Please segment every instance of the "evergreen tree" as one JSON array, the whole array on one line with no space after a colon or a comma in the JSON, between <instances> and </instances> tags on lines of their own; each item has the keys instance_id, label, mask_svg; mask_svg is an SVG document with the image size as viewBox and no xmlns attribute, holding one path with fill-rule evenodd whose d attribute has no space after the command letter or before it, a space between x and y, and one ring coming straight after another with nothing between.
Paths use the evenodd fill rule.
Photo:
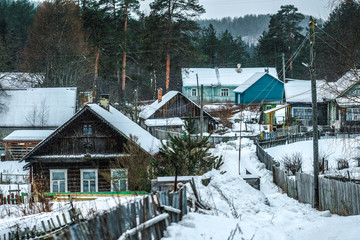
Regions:
<instances>
[{"instance_id":1,"label":"evergreen tree","mask_svg":"<svg viewBox=\"0 0 360 240\"><path fill-rule=\"evenodd\" d=\"M6 47L7 51L6 51L8 59L7 62L8 70L15 71L20 71L20 67L23 60L22 59L23 49L27 41L28 34L28 30L32 23L35 14L35 10L34 5L27 0L19 0L10 2L5 0L0 0L0 38L3 42Z\"/></svg>"},{"instance_id":2,"label":"evergreen tree","mask_svg":"<svg viewBox=\"0 0 360 240\"><path fill-rule=\"evenodd\" d=\"M215 167L218 171L222 164L223 164L222 157L214 156L209 152L211 145L209 142L210 135L205 137L191 136L190 133L193 129L193 122L191 116L187 122L186 127L189 131L183 133L183 135L177 136L169 136L170 140L166 144L162 143L162 148L159 150L164 154L164 158L160 162L160 168L163 169L163 174L168 175L174 175L175 179L174 188L176 192L177 178L180 175L201 175Z\"/></svg>"},{"instance_id":3,"label":"evergreen tree","mask_svg":"<svg viewBox=\"0 0 360 240\"><path fill-rule=\"evenodd\" d=\"M331 81L339 79L342 75L350 69L358 68L360 64L360 1L350 0L346 1L343 1L338 7L334 9L329 18L324 24L323 28L318 25L316 33L319 37L316 41L316 68L317 75L320 77Z\"/></svg>"},{"instance_id":4,"label":"evergreen tree","mask_svg":"<svg viewBox=\"0 0 360 240\"><path fill-rule=\"evenodd\" d=\"M218 55L218 49L219 41L217 37L216 32L212 24L211 25L210 23L208 28L203 28L201 33L200 44L200 51L204 54L205 58L204 62L205 62L208 67L214 67L217 65L218 59L217 61Z\"/></svg>"},{"instance_id":5,"label":"evergreen tree","mask_svg":"<svg viewBox=\"0 0 360 240\"><path fill-rule=\"evenodd\" d=\"M160 24L161 27L166 26L166 31L165 29L166 37L166 41L164 42L166 59L166 73L165 86L166 92L169 91L170 73L170 61L174 50L180 50L182 45L183 45L181 41L176 41L176 39L184 40L188 40L193 31L198 29L196 22L192 19L197 16L205 12L204 8L200 5L198 0L156 0L150 4L151 10L151 15L157 16L157 19L165 23Z\"/></svg>"},{"instance_id":6,"label":"evergreen tree","mask_svg":"<svg viewBox=\"0 0 360 240\"><path fill-rule=\"evenodd\" d=\"M275 66L278 70L279 73L282 68L282 63L281 54L284 53L286 62L288 62L289 67L286 75L292 77L299 77L303 71L304 66L301 66L301 61L295 62L293 60L294 55L304 39L304 37L301 33L303 29L300 23L304 19L304 15L297 12L298 9L292 5L285 5L275 14L270 16L269 31L263 33L259 40L259 43L255 50L255 60L267 66ZM306 51L303 48L302 51Z\"/></svg>"}]
</instances>

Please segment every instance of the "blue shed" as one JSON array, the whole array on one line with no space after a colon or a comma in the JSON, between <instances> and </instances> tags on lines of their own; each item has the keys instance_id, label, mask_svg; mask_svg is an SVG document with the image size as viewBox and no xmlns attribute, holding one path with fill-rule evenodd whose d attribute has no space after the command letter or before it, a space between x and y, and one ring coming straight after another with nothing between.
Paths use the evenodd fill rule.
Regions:
<instances>
[{"instance_id":1,"label":"blue shed","mask_svg":"<svg viewBox=\"0 0 360 240\"><path fill-rule=\"evenodd\" d=\"M235 104L245 104L267 102L274 102L283 100L284 90L284 83L275 77L267 73L259 72L253 75L247 80L242 84L234 90L235 96Z\"/></svg>"}]
</instances>

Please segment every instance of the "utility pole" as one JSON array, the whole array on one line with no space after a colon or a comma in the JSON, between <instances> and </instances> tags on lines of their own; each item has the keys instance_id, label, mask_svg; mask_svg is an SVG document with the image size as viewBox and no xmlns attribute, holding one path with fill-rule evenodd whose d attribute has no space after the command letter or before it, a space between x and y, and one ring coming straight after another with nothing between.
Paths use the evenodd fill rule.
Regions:
<instances>
[{"instance_id":1,"label":"utility pole","mask_svg":"<svg viewBox=\"0 0 360 240\"><path fill-rule=\"evenodd\" d=\"M285 55L286 54L282 53L282 65L283 79L283 83L285 83L285 76L286 78L285 73Z\"/></svg>"},{"instance_id":2,"label":"utility pole","mask_svg":"<svg viewBox=\"0 0 360 240\"><path fill-rule=\"evenodd\" d=\"M314 19L310 16L310 32L311 30L310 39L310 63L309 67L311 78L312 105L313 137L313 156L314 178L314 207L318 209L319 207L319 185L318 178L319 172L318 149L318 127L317 120L318 122L317 115L317 97L316 86L315 65L314 67L315 53L315 26Z\"/></svg>"},{"instance_id":3,"label":"utility pole","mask_svg":"<svg viewBox=\"0 0 360 240\"><path fill-rule=\"evenodd\" d=\"M283 80L283 86L284 84L283 88L282 97L282 102L286 102L284 100L285 84L286 80L284 79L286 79L285 72L285 55L286 54L282 53L282 64Z\"/></svg>"},{"instance_id":4,"label":"utility pole","mask_svg":"<svg viewBox=\"0 0 360 240\"><path fill-rule=\"evenodd\" d=\"M240 130L239 133L239 154L238 169L239 175L241 175L240 167L241 157L241 146L242 130L242 125L243 113L243 109L241 109L241 112L239 122L240 125L239 130ZM243 106L240 107L243 108Z\"/></svg>"},{"instance_id":5,"label":"utility pole","mask_svg":"<svg viewBox=\"0 0 360 240\"><path fill-rule=\"evenodd\" d=\"M199 85L198 74L196 74L197 86L197 93L198 97L197 95L198 100L198 104L200 104L200 92Z\"/></svg>"},{"instance_id":6,"label":"utility pole","mask_svg":"<svg viewBox=\"0 0 360 240\"><path fill-rule=\"evenodd\" d=\"M200 116L200 136L202 140L203 134L204 125L203 110L203 84L201 84L201 101Z\"/></svg>"}]
</instances>

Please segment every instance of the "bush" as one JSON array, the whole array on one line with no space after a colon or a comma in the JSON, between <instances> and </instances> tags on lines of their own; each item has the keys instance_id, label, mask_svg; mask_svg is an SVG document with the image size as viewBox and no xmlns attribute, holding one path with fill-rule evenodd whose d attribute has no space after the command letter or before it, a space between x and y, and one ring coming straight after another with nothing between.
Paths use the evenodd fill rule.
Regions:
<instances>
[{"instance_id":1,"label":"bush","mask_svg":"<svg viewBox=\"0 0 360 240\"><path fill-rule=\"evenodd\" d=\"M344 159L338 159L337 162L338 166L337 169L340 170L347 168L349 168L349 164L348 160Z\"/></svg>"},{"instance_id":2,"label":"bush","mask_svg":"<svg viewBox=\"0 0 360 240\"><path fill-rule=\"evenodd\" d=\"M289 175L295 175L297 171L298 172L301 171L302 165L302 154L298 152L296 152L290 155L287 154L283 156L282 157L283 162L285 170L286 170Z\"/></svg>"}]
</instances>

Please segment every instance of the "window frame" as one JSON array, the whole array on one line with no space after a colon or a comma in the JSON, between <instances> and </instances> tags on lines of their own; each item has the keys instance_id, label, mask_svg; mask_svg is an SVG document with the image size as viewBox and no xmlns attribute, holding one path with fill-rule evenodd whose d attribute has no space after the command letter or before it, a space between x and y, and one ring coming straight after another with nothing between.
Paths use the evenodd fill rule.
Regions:
<instances>
[{"instance_id":1,"label":"window frame","mask_svg":"<svg viewBox=\"0 0 360 240\"><path fill-rule=\"evenodd\" d=\"M193 97L197 97L198 95L198 89L196 88L191 88L190 91L190 96ZM193 94L193 90L195 90L195 95Z\"/></svg>"},{"instance_id":2,"label":"window frame","mask_svg":"<svg viewBox=\"0 0 360 240\"><path fill-rule=\"evenodd\" d=\"M298 120L311 120L312 118L312 107L292 107L291 111L292 115L292 117L297 117ZM309 118L300 118L297 116L295 116L294 111L294 110L298 110L296 109L304 109L311 110L311 113Z\"/></svg>"},{"instance_id":3,"label":"window frame","mask_svg":"<svg viewBox=\"0 0 360 240\"><path fill-rule=\"evenodd\" d=\"M68 185L67 170L69 169L50 169L50 192L53 193L54 193L53 184L53 180L54 181L56 180L54 180L53 179L53 177L52 173L57 172L64 172L65 174L64 173L65 179L65 192L68 192ZM61 180L57 180L56 181L60 181ZM60 193L58 192L57 192L55 193Z\"/></svg>"},{"instance_id":4,"label":"window frame","mask_svg":"<svg viewBox=\"0 0 360 240\"><path fill-rule=\"evenodd\" d=\"M117 192L114 188L113 180L115 180L113 176L113 173L116 171L125 171L126 177L124 178L115 179L118 181L122 180L126 180L126 190L124 191L128 191L128 169L126 168L112 168L111 170L110 168L111 174L111 191L113 192ZM119 192L121 192L120 190ZM119 185L120 187L120 184Z\"/></svg>"},{"instance_id":5,"label":"window frame","mask_svg":"<svg viewBox=\"0 0 360 240\"><path fill-rule=\"evenodd\" d=\"M93 133L93 127L91 123L84 123L82 126L82 131L83 135L92 135ZM90 129L91 131L88 130ZM85 130L86 128L86 132Z\"/></svg>"},{"instance_id":6,"label":"window frame","mask_svg":"<svg viewBox=\"0 0 360 240\"><path fill-rule=\"evenodd\" d=\"M346 108L346 121L352 121L350 122L360 121L360 108ZM350 119L349 120L349 115L352 118ZM356 120L355 118L356 115Z\"/></svg>"},{"instance_id":7,"label":"window frame","mask_svg":"<svg viewBox=\"0 0 360 240\"><path fill-rule=\"evenodd\" d=\"M84 181L83 174L84 172L88 172L91 171L95 172L95 192L98 192L98 169L80 169L80 182L81 192L84 192L83 179Z\"/></svg>"},{"instance_id":8,"label":"window frame","mask_svg":"<svg viewBox=\"0 0 360 240\"><path fill-rule=\"evenodd\" d=\"M230 89L228 88L220 88L220 96L223 97L229 97L230 95ZM223 94L226 92L226 95Z\"/></svg>"}]
</instances>

